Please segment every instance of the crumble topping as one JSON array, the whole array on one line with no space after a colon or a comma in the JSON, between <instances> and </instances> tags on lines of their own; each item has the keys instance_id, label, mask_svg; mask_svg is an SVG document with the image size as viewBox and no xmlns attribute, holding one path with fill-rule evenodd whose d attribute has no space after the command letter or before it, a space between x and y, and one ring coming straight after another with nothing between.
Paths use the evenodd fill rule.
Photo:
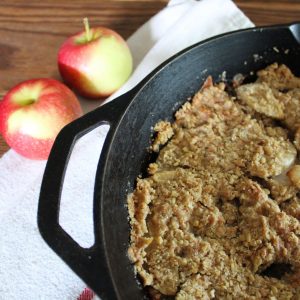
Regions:
<instances>
[{"instance_id":1,"label":"crumble topping","mask_svg":"<svg viewBox=\"0 0 300 300\"><path fill-rule=\"evenodd\" d=\"M153 151L159 152L156 162L149 165L147 178L138 178L136 189L128 198L128 206L131 228L131 244L128 252L136 270L153 299L160 299L162 295L172 296L177 300L195 299L300 299L300 201L298 196L300 187L300 166L297 162L297 150L300 144L300 80L284 65L273 64L258 72L258 79L256 83L237 85L235 98L226 92L224 83L214 84L209 76L199 92L176 113L174 124L162 121L155 126L157 135L152 146Z\"/></svg>"}]
</instances>

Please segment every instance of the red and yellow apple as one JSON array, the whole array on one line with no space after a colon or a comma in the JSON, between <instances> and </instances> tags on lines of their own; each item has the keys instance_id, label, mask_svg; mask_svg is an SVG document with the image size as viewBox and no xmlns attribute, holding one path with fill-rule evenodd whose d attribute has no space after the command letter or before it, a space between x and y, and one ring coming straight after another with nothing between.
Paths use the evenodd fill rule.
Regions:
<instances>
[{"instance_id":1,"label":"red and yellow apple","mask_svg":"<svg viewBox=\"0 0 300 300\"><path fill-rule=\"evenodd\" d=\"M122 86L132 72L132 57L129 49L126 43L121 36L114 31L104 27L89 28L87 19L84 19L85 27L85 31L80 32L69 38L63 43L59 50L58 57L58 65L60 73L65 82L83 96L89 98L101 98L109 96Z\"/></svg>"},{"instance_id":2,"label":"red and yellow apple","mask_svg":"<svg viewBox=\"0 0 300 300\"><path fill-rule=\"evenodd\" d=\"M60 130L68 123L82 115L82 112L80 104L73 92L63 84L56 80L42 78L44 79L35 79L22 82L10 90L4 97L0 104L0 131L10 147L20 154L28 158L35 159L47 159L55 139Z\"/></svg>"}]
</instances>

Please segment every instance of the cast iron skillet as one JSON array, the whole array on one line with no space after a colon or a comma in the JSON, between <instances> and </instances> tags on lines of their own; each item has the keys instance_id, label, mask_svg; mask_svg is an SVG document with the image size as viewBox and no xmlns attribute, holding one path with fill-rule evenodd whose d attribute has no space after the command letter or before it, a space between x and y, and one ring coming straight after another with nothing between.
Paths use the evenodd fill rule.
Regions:
<instances>
[{"instance_id":1,"label":"cast iron skillet","mask_svg":"<svg viewBox=\"0 0 300 300\"><path fill-rule=\"evenodd\" d=\"M103 299L142 299L145 295L135 276L133 267L127 256L129 234L128 213L125 205L127 193L133 190L136 177L144 171L149 161L148 147L150 143L151 127L159 120L173 120L173 114L187 98L195 93L209 74L218 82L222 73L226 70L226 77L230 79L237 73L250 74L274 62L287 64L295 74L300 75L300 23L286 25L246 29L218 36L185 49L161 65L132 90L112 102L101 107L66 126L60 133L52 149L45 171L41 189L38 211L38 226L43 237L50 247ZM110 128L98 164L94 190L94 224L95 244L90 248L81 248L62 228L58 222L60 199L66 167L75 141L93 129L104 124L109 124ZM249 75L249 80L254 79L254 75Z\"/></svg>"}]
</instances>

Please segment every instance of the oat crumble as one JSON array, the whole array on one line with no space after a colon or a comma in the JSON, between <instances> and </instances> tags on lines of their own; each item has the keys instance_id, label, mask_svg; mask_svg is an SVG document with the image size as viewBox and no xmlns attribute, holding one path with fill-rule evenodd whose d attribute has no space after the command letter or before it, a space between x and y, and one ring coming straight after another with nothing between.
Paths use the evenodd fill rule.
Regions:
<instances>
[{"instance_id":1,"label":"oat crumble","mask_svg":"<svg viewBox=\"0 0 300 300\"><path fill-rule=\"evenodd\" d=\"M297 161L297 151L300 147L300 78L295 77L285 65L274 64L259 72L256 83L238 85L235 89L236 98L226 92L224 83L214 84L209 77L199 92L176 113L174 123L160 122L154 127L158 134L151 149L159 153L156 162L149 165L147 178L138 178L136 189L127 199L131 226L131 240L129 255L138 273L153 299L160 299L162 295L173 296L176 300L200 299L300 299L300 165ZM276 265L287 265L289 270L278 277L266 275L267 269Z\"/></svg>"}]
</instances>

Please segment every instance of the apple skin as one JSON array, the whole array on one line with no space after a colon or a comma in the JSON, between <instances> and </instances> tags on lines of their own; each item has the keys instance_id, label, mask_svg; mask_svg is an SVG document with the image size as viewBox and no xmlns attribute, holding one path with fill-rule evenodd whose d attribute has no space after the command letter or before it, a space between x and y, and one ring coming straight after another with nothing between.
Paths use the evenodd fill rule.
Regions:
<instances>
[{"instance_id":1,"label":"apple skin","mask_svg":"<svg viewBox=\"0 0 300 300\"><path fill-rule=\"evenodd\" d=\"M121 36L114 31L104 27L90 28L91 38L90 42L86 40L86 32L82 31L67 39L60 48L58 54L58 66L60 73L66 84L75 89L78 93L87 98L97 99L106 97L112 94L124 84L132 72L132 57L129 49L126 43Z\"/></svg>"},{"instance_id":2,"label":"apple skin","mask_svg":"<svg viewBox=\"0 0 300 300\"><path fill-rule=\"evenodd\" d=\"M10 147L23 156L32 159L36 159L40 160L47 159L55 139L60 130L67 124L82 115L82 110L79 101L71 90L63 84L56 80L52 79L40 78L42 79L34 79L25 81L12 88L4 97L0 104L0 131Z\"/></svg>"}]
</instances>

